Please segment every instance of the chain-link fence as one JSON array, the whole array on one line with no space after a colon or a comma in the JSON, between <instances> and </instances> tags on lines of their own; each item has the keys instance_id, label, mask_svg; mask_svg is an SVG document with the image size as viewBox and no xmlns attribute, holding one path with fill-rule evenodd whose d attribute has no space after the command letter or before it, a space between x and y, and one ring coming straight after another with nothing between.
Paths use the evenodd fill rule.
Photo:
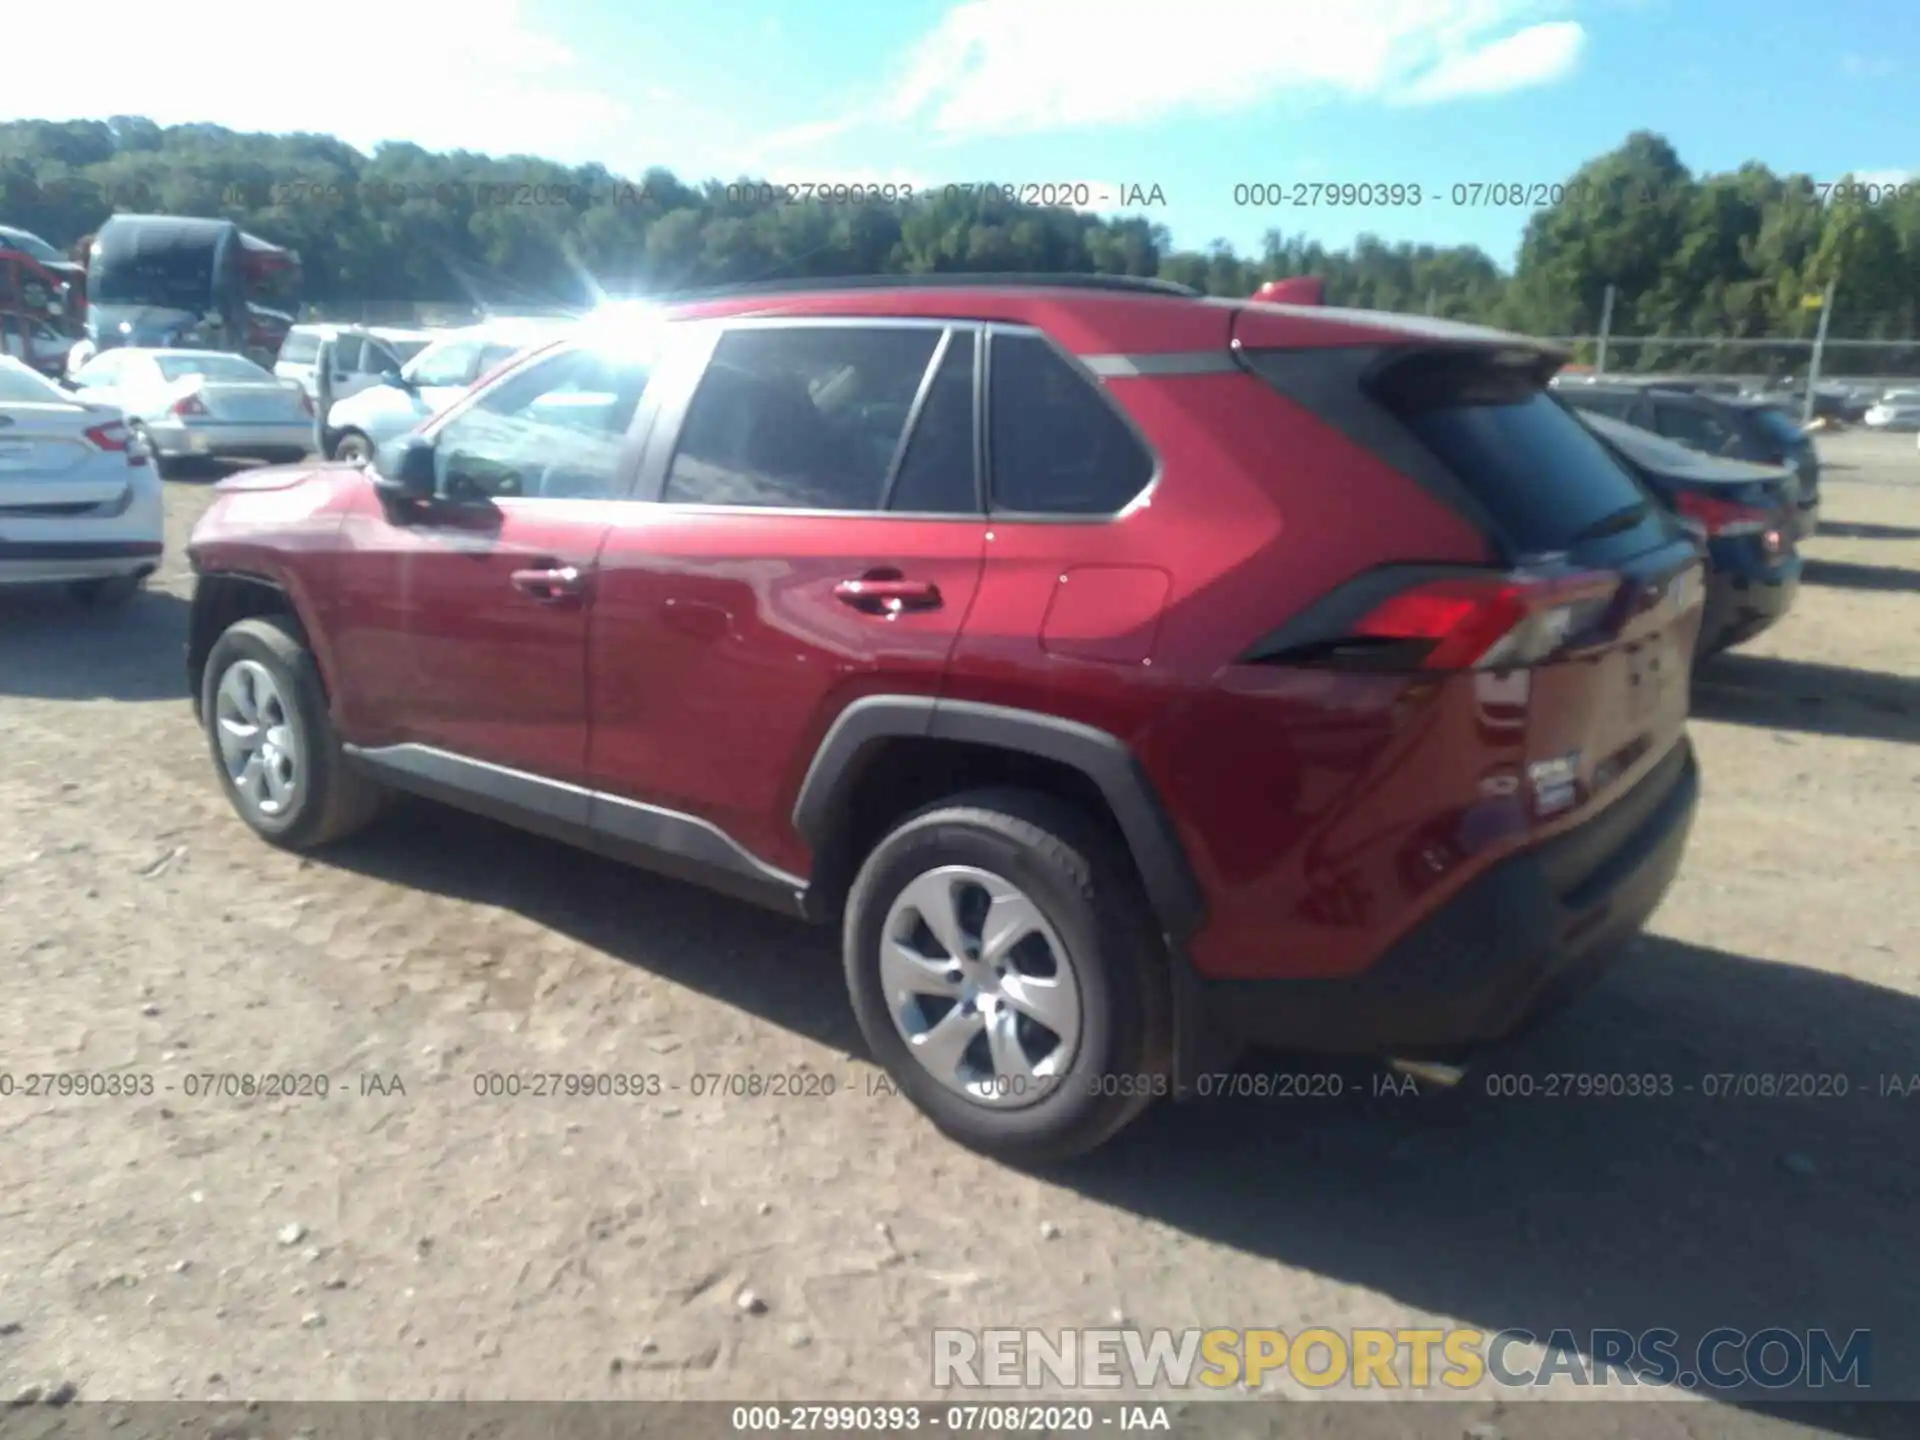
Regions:
<instances>
[{"instance_id":1,"label":"chain-link fence","mask_svg":"<svg viewBox=\"0 0 1920 1440\"><path fill-rule=\"evenodd\" d=\"M1601 374L1644 377L1665 376L1733 380L1757 388L1801 388L1812 379L1822 391L1843 390L1864 393L1915 384L1920 378L1920 304L1920 297L1868 303L1837 281L1818 294L1807 294L1791 317L1774 316L1769 323L1739 322L1723 335L1652 334L1639 298L1608 290L1596 333L1556 338L1571 349L1577 365Z\"/></svg>"}]
</instances>

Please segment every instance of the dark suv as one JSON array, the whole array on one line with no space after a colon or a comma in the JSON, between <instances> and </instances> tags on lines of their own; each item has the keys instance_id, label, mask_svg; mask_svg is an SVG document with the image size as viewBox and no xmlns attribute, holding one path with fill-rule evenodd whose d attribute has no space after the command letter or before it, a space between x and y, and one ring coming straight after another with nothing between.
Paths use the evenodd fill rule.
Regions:
<instances>
[{"instance_id":1,"label":"dark suv","mask_svg":"<svg viewBox=\"0 0 1920 1440\"><path fill-rule=\"evenodd\" d=\"M1687 447L1720 458L1787 467L1797 472L1800 490L1793 538L1804 539L1814 534L1818 527L1820 466L1815 445L1777 401L1761 397L1732 396L1675 388L1665 385L1568 379L1554 386L1557 394L1570 404L1663 436Z\"/></svg>"},{"instance_id":2,"label":"dark suv","mask_svg":"<svg viewBox=\"0 0 1920 1440\"><path fill-rule=\"evenodd\" d=\"M1191 1092L1249 1041L1419 1060L1508 1036L1579 985L1655 908L1678 868L1699 788L1686 728L1689 662L1701 620L1700 558L1690 538L1544 388L1559 354L1500 332L1381 314L1209 299L1154 281L925 277L711 297L600 317L511 363L366 468L283 468L232 478L196 530L189 677L219 776L241 816L267 840L304 850L370 820L387 788L419 792L840 928L852 1004L874 1055L941 1128L970 1145L1024 1161L1071 1154L1105 1141L1158 1095Z\"/></svg>"}]
</instances>

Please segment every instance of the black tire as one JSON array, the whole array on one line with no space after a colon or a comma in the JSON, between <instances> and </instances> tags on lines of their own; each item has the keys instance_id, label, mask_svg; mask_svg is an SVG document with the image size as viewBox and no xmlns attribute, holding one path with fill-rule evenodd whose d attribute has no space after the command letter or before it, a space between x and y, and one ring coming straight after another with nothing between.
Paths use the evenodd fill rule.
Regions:
<instances>
[{"instance_id":1,"label":"black tire","mask_svg":"<svg viewBox=\"0 0 1920 1440\"><path fill-rule=\"evenodd\" d=\"M352 459L357 463L365 464L371 461L375 448L369 437L357 430L345 429L333 440L332 454L327 459L344 460ZM351 452L356 450L360 451L357 455Z\"/></svg>"},{"instance_id":2,"label":"black tire","mask_svg":"<svg viewBox=\"0 0 1920 1440\"><path fill-rule=\"evenodd\" d=\"M348 764L330 718L318 669L290 620L269 615L242 620L229 627L213 645L201 681L203 725L216 772L233 808L260 837L294 852L312 849L345 837L371 823L385 803L384 789ZM278 815L266 815L242 798L224 763L218 734L217 693L229 668L243 659L263 666L287 704L287 718L305 762L292 802Z\"/></svg>"},{"instance_id":3,"label":"black tire","mask_svg":"<svg viewBox=\"0 0 1920 1440\"><path fill-rule=\"evenodd\" d=\"M1168 974L1162 941L1133 868L1115 841L1081 811L1042 793L998 788L965 793L919 811L890 832L870 853L851 887L843 928L843 957L852 1004L871 1052L905 1094L949 1137L970 1148L1018 1165L1042 1165L1087 1153L1113 1137L1169 1089L1171 1029ZM991 1108L950 1089L916 1061L890 1014L879 971L882 929L896 896L917 876L942 865L971 865L1003 876L1036 903L1068 952L1081 995L1079 1048L1068 1069L1038 1102L1019 1108Z\"/></svg>"},{"instance_id":4,"label":"black tire","mask_svg":"<svg viewBox=\"0 0 1920 1440\"><path fill-rule=\"evenodd\" d=\"M147 577L130 574L71 582L69 592L76 601L94 610L112 610L122 608L142 591Z\"/></svg>"}]
</instances>

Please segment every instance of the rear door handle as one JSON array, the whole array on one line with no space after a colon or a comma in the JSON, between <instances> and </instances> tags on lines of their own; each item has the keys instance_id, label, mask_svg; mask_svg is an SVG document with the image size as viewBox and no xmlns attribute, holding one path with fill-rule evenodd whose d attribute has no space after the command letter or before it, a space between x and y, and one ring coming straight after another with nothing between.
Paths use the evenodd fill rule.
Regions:
<instances>
[{"instance_id":1,"label":"rear door handle","mask_svg":"<svg viewBox=\"0 0 1920 1440\"><path fill-rule=\"evenodd\" d=\"M553 604L562 603L579 598L584 593L586 581L582 572L574 566L514 570L511 575L511 583L519 590L537 601Z\"/></svg>"},{"instance_id":2,"label":"rear door handle","mask_svg":"<svg viewBox=\"0 0 1920 1440\"><path fill-rule=\"evenodd\" d=\"M883 572L841 582L835 586L834 594L837 599L862 613L892 617L907 611L923 611L941 608L943 600L937 585L930 582L905 579L896 572Z\"/></svg>"}]
</instances>

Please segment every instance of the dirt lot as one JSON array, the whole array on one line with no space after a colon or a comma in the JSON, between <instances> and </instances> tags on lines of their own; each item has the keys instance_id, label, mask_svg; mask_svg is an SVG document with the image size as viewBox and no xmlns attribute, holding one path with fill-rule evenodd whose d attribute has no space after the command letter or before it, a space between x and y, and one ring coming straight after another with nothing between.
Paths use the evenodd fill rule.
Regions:
<instances>
[{"instance_id":1,"label":"dirt lot","mask_svg":"<svg viewBox=\"0 0 1920 1440\"><path fill-rule=\"evenodd\" d=\"M952 1148L898 1099L871 1093L829 935L422 804L323 859L299 860L259 844L227 810L185 700L180 659L190 582L178 548L207 499L205 483L170 484L173 553L158 586L121 616L91 617L47 598L0 600L0 1038L6 1071L153 1074L157 1092L139 1098L0 1098L0 1383L74 1383L83 1398L904 1398L929 1393L931 1326L1448 1326L1554 1329L1872 1328L1877 1390L1920 1394L1920 1100L1881 1096L1879 1077L1920 1071L1920 463L1911 437L1831 439L1825 517L1794 616L1710 674L1695 702L1707 793L1683 876L1638 951L1596 995L1500 1064L1505 1072L1667 1072L1695 1090L1663 1100L1496 1099L1476 1079L1452 1094L1373 1099L1359 1070L1341 1100L1199 1104L1158 1114L1102 1156L1046 1179L1012 1173ZM837 1077L834 1099L481 1100L474 1081L486 1072L616 1070L692 1076L804 1068ZM187 1075L206 1072L326 1074L332 1094L289 1102L187 1096ZM1706 1098L1703 1076L1844 1073L1846 1099Z\"/></svg>"}]
</instances>

